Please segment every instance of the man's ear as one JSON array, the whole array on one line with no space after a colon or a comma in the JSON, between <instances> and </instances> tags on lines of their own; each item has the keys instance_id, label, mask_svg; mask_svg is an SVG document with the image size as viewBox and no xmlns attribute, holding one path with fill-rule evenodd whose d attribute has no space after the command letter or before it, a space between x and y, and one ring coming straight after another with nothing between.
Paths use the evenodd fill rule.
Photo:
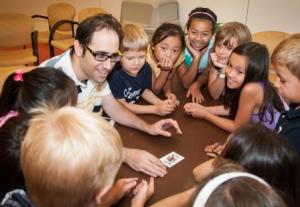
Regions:
<instances>
[{"instance_id":1,"label":"man's ear","mask_svg":"<svg viewBox=\"0 0 300 207\"><path fill-rule=\"evenodd\" d=\"M82 56L83 52L83 45L81 44L80 43L78 40L75 40L74 43L74 52L76 56Z\"/></svg>"},{"instance_id":2,"label":"man's ear","mask_svg":"<svg viewBox=\"0 0 300 207\"><path fill-rule=\"evenodd\" d=\"M112 187L106 186L104 187L99 191L96 193L95 197L96 205L101 205L105 203L106 202L107 194L111 188Z\"/></svg>"}]
</instances>

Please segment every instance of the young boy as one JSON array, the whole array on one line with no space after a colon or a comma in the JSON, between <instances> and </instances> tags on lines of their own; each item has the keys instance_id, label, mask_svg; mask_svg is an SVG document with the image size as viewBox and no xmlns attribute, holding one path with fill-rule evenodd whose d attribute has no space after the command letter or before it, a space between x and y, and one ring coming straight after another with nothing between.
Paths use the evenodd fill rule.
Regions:
<instances>
[{"instance_id":1,"label":"young boy","mask_svg":"<svg viewBox=\"0 0 300 207\"><path fill-rule=\"evenodd\" d=\"M2 202L8 206L14 201L20 203L21 207L26 202L27 206L46 207L59 207L70 206L74 207L93 206L110 206L114 204L127 192L136 187L135 191L135 195L132 201L132 206L143 206L153 192L153 178L151 178L150 183L143 181L136 188L137 182L137 178L120 179L113 187L114 180L122 161L122 142L117 131L104 120L97 117L89 112L73 107L64 107L55 111L48 108L44 108L36 109L34 118L30 121L30 125L21 147L21 166L25 179L25 183L29 199L24 192L16 191L7 196Z\"/></svg>"},{"instance_id":2,"label":"young boy","mask_svg":"<svg viewBox=\"0 0 300 207\"><path fill-rule=\"evenodd\" d=\"M282 97L290 104L296 105L296 107L282 114L278 122L277 127L278 133L285 137L294 147L300 156L300 95L299 91L300 85L300 33L294 35L283 41L276 47L272 55L271 60L273 64L276 71L277 79L275 85L279 92Z\"/></svg>"},{"instance_id":3,"label":"young boy","mask_svg":"<svg viewBox=\"0 0 300 207\"><path fill-rule=\"evenodd\" d=\"M132 112L136 114L151 114L166 115L172 113L177 105L170 100L161 100L151 91L152 79L152 71L149 65L146 61L146 55L148 43L148 37L144 30L136 25L128 24L124 28L124 37L122 41L120 49L122 53L121 63L115 68L108 80L112 92L115 98ZM139 100L140 96L152 105L140 105L135 103Z\"/></svg>"}]
</instances>

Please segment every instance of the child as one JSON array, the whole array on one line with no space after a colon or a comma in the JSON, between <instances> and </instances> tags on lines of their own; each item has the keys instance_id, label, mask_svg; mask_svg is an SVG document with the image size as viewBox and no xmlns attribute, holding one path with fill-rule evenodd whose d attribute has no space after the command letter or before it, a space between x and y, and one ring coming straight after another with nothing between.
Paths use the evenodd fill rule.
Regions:
<instances>
[{"instance_id":1,"label":"child","mask_svg":"<svg viewBox=\"0 0 300 207\"><path fill-rule=\"evenodd\" d=\"M221 207L234 206L245 206L243 207L252 206L277 207L282 207L286 206L284 202L276 192L261 178L255 175L248 173L240 171L235 170L236 167L232 164L234 168L230 170L230 168L224 169L224 165L219 168L207 178L201 182L198 188L198 193L195 197L193 207L208 206L217 206ZM225 169L228 172L224 172Z\"/></svg>"},{"instance_id":2,"label":"child","mask_svg":"<svg viewBox=\"0 0 300 207\"><path fill-rule=\"evenodd\" d=\"M77 90L73 82L65 75L61 71L57 72L48 72L49 68L38 68L23 74L23 71L17 71L8 76L3 86L0 97L0 128L9 118L17 116L18 113L26 113L32 108L38 104L46 100L50 100L55 101L57 106L61 106L64 105L66 100L71 104L75 104L77 97Z\"/></svg>"},{"instance_id":3,"label":"child","mask_svg":"<svg viewBox=\"0 0 300 207\"><path fill-rule=\"evenodd\" d=\"M174 76L175 72L179 65L183 63L184 59L183 51L185 47L184 32L180 26L175 24L168 23L164 23L157 28L152 37L150 47L148 47L147 60L151 67L155 77L152 81L152 90L155 94L159 94L162 90L167 98L178 104L176 96L173 92L172 85L172 80Z\"/></svg>"},{"instance_id":4,"label":"child","mask_svg":"<svg viewBox=\"0 0 300 207\"><path fill-rule=\"evenodd\" d=\"M2 90L0 98L0 110L2 125L0 129L0 193L4 195L7 192L18 187L19 188L24 187L24 180L19 166L20 156L20 144L27 129L27 122L31 117L28 113L30 110L43 104L51 104L58 108L67 105L75 105L77 98L77 90L73 81L61 71L48 68L38 68L24 74L20 71L13 73L7 77Z\"/></svg>"},{"instance_id":5,"label":"child","mask_svg":"<svg viewBox=\"0 0 300 207\"><path fill-rule=\"evenodd\" d=\"M291 104L295 104L297 106L295 108L282 114L279 120L277 127L278 133L282 135L287 139L290 144L292 144L300 156L300 106L300 97L298 89L300 88L300 34L296 34L280 43L275 49L272 55L271 59L273 64L276 71L277 79L275 85L278 90L280 94L285 100Z\"/></svg>"},{"instance_id":6,"label":"child","mask_svg":"<svg viewBox=\"0 0 300 207\"><path fill-rule=\"evenodd\" d=\"M223 159L219 159L214 161L213 165L214 171L210 173L200 182L200 184L191 189L164 199L153 205L153 207L168 206L193 206L198 207L225 206L223 207L232 206L244 207L251 206L260 206L277 207L286 206L285 204L278 194L262 179L252 174L244 172L244 168L240 165L229 160Z\"/></svg>"},{"instance_id":7,"label":"child","mask_svg":"<svg viewBox=\"0 0 300 207\"><path fill-rule=\"evenodd\" d=\"M32 202L34 206L40 207L61 206L110 206L117 202L124 194L136 186L137 182L137 178L122 179L112 188L114 179L122 162L122 142L117 131L103 119L101 119L96 115L86 111L72 107L64 107L55 111L49 108L40 108L33 111L37 115L30 121L30 125L27 132L21 147L21 166L24 176L29 199L22 193L18 200L15 200L16 194L20 195L20 191L15 191L2 202L5 203L14 200L20 203L25 200ZM146 201L153 192L153 178L151 178L149 184L144 181L139 185L135 196L132 200L132 206L143 206Z\"/></svg>"},{"instance_id":8,"label":"child","mask_svg":"<svg viewBox=\"0 0 300 207\"><path fill-rule=\"evenodd\" d=\"M138 114L151 114L166 115L172 113L177 105L169 99L162 101L151 91L151 84L152 74L150 66L146 61L146 54L148 43L148 39L147 35L142 28L132 24L127 24L124 28L124 37L121 44L121 48L122 55L121 64L114 69L109 79L109 84L115 98L132 112ZM152 105L144 105L136 104L140 97L141 97Z\"/></svg>"},{"instance_id":9,"label":"child","mask_svg":"<svg viewBox=\"0 0 300 207\"><path fill-rule=\"evenodd\" d=\"M184 88L188 89L191 84L193 83L197 76L201 74L207 66L208 63L210 50L212 49L214 42L213 34L214 34L215 25L217 21L217 17L215 13L208 8L197 7L190 12L188 21L186 27L188 34L186 40L186 45L187 47L184 52L185 60L178 68L178 77Z\"/></svg>"},{"instance_id":10,"label":"child","mask_svg":"<svg viewBox=\"0 0 300 207\"><path fill-rule=\"evenodd\" d=\"M296 152L287 142L270 130L259 124L246 124L238 129L229 136L223 150L217 151L211 147L211 149L205 148L206 152L212 153L216 153L216 156L220 155L221 157L235 161L244 166L247 171L261 177L276 189L281 196L289 203L293 203L294 192L295 188L295 182L297 174L297 166L299 163L299 159ZM193 173L197 181L201 181L206 174L207 169L211 169L211 163L214 160L210 160L203 164L203 163L194 169Z\"/></svg>"},{"instance_id":11,"label":"child","mask_svg":"<svg viewBox=\"0 0 300 207\"><path fill-rule=\"evenodd\" d=\"M282 101L272 84L268 80L269 59L268 51L266 47L257 43L251 42L239 46L233 50L226 68L226 82L224 104L225 105L206 107L196 103L188 103L183 107L186 113L194 117L206 119L219 127L230 132L238 128L244 124L251 121L256 123L260 123L271 129L274 129L278 120L281 111L284 111L284 106ZM226 118L219 116L228 116L234 120Z\"/></svg>"},{"instance_id":12,"label":"child","mask_svg":"<svg viewBox=\"0 0 300 207\"><path fill-rule=\"evenodd\" d=\"M251 34L247 26L241 23L237 22L228 22L222 26L216 34L215 39L215 43L213 49L213 53L210 54L210 62L208 66L207 70L204 71L202 75L198 77L196 81L190 86L187 93L187 97L192 96L192 102L201 103L204 99L200 89L203 86L208 83L208 90L210 94L213 99L218 99L224 91L225 83L225 69L227 65L229 57L233 49L239 45L246 43L251 41Z\"/></svg>"}]
</instances>

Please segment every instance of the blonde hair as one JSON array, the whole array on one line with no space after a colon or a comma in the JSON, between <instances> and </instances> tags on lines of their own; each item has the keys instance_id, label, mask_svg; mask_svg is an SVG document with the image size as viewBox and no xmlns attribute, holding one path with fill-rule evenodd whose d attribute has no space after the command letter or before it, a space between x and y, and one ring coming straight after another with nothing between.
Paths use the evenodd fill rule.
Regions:
<instances>
[{"instance_id":1,"label":"blonde hair","mask_svg":"<svg viewBox=\"0 0 300 207\"><path fill-rule=\"evenodd\" d=\"M116 174L122 162L122 142L117 131L103 119L89 112L73 107L64 107L55 111L45 107L34 110L35 115L30 122L29 128L22 144L21 149L21 167L23 171L27 190L30 198L36 206L51 207L76 206L80 207L90 205L94 202L94 198L96 193L106 186L110 187L113 183Z\"/></svg>"},{"instance_id":2,"label":"blonde hair","mask_svg":"<svg viewBox=\"0 0 300 207\"><path fill-rule=\"evenodd\" d=\"M146 51L147 49L148 43L149 43L147 34L145 33L144 29L137 25L131 24L126 24L123 28L124 35L120 48L121 52L125 52L130 50L141 51Z\"/></svg>"},{"instance_id":3,"label":"blonde hair","mask_svg":"<svg viewBox=\"0 0 300 207\"><path fill-rule=\"evenodd\" d=\"M285 66L290 72L300 80L300 33L297 33L284 40L275 48L273 53L271 57L272 64L277 65Z\"/></svg>"},{"instance_id":4,"label":"blonde hair","mask_svg":"<svg viewBox=\"0 0 300 207\"><path fill-rule=\"evenodd\" d=\"M232 38L235 38L237 40L237 44L240 45L251 41L252 39L251 33L247 26L241 23L237 22L227 22L229 23L225 23L216 34L215 43L216 44L221 41L222 41L223 44L228 47L232 47L231 42L230 42Z\"/></svg>"}]
</instances>

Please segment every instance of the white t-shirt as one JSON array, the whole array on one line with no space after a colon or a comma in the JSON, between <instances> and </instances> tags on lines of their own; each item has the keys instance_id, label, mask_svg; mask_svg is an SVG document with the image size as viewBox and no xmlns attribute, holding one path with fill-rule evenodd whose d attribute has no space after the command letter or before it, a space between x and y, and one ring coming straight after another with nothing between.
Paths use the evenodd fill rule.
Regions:
<instances>
[{"instance_id":1,"label":"white t-shirt","mask_svg":"<svg viewBox=\"0 0 300 207\"><path fill-rule=\"evenodd\" d=\"M101 86L99 86L95 85L92 81L88 80L84 83L79 80L78 79L74 71L71 60L70 51L71 50L69 50L64 53L58 56L56 56L48 60L47 60L40 65L42 67L53 67L62 71L72 79L77 87L78 91L77 107L85 109L94 112L98 112L102 113L101 104L101 98L111 93L111 91L107 82L107 81Z\"/></svg>"}]
</instances>

